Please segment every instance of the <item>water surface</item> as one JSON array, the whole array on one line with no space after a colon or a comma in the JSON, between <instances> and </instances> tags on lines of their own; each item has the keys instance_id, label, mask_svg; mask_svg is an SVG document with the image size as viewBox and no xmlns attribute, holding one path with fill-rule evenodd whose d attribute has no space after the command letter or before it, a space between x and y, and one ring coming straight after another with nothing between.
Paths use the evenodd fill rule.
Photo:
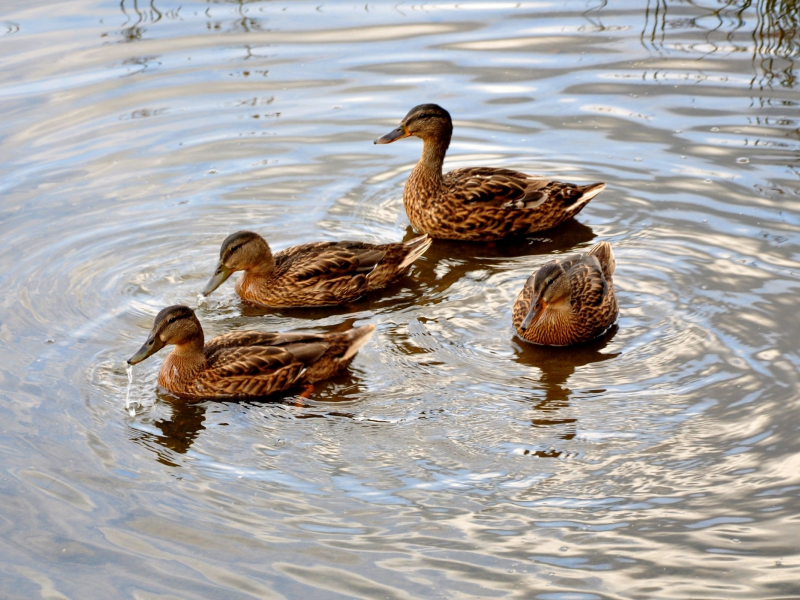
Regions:
<instances>
[{"instance_id":1,"label":"water surface","mask_svg":"<svg viewBox=\"0 0 800 600\"><path fill-rule=\"evenodd\" d=\"M800 597L800 415L797 295L800 285L800 235L797 10L792 2L695 1L384 3L6 0L0 10L0 287L1 592L8 598L336 598L739 599ZM532 239L476 245L437 242L404 279L379 295L333 310L271 312L242 306L229 283L196 311L209 336L240 329L327 331L373 322L378 330L345 376L316 386L312 394L267 402L184 403L155 391L160 356L136 367L131 395L142 404L133 418L126 412L126 360L143 342L158 310L174 302L194 305L226 235L243 227L261 232L276 249L322 239L400 240L413 235L402 207L402 186L421 149L417 139L373 147L371 143L420 102L439 102L453 113L456 129L446 168L489 164L609 186L572 222ZM541 349L515 340L510 322L511 304L528 275L554 255L585 250L600 239L614 244L621 315L618 327L596 342L571 349Z\"/></svg>"}]
</instances>

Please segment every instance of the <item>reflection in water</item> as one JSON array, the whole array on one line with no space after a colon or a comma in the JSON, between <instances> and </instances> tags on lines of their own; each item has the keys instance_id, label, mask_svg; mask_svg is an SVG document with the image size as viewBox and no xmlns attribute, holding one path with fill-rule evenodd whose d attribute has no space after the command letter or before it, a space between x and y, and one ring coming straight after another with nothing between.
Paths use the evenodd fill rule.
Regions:
<instances>
[{"instance_id":1,"label":"reflection in water","mask_svg":"<svg viewBox=\"0 0 800 600\"><path fill-rule=\"evenodd\" d=\"M126 0L120 0L120 8L126 19L122 26L121 30L123 42L131 42L141 40L147 29L141 26L146 21L155 24L163 18L164 14L155 7L155 0L150 0L149 4L149 8L140 9L139 0L128 0L128 5L126 8ZM131 11L135 16L130 15Z\"/></svg>"},{"instance_id":2,"label":"reflection in water","mask_svg":"<svg viewBox=\"0 0 800 600\"><path fill-rule=\"evenodd\" d=\"M800 46L796 37L800 23L800 17L796 0L757 0L756 10L757 18L756 26L752 35L755 45L753 60L758 62L763 75L759 81L753 80L752 85L758 84L762 88L767 86L772 87L774 83L787 87L795 87L794 60L800 52ZM751 6L751 0L739 1L742 6L739 15Z\"/></svg>"},{"instance_id":3,"label":"reflection in water","mask_svg":"<svg viewBox=\"0 0 800 600\"><path fill-rule=\"evenodd\" d=\"M515 357L516 362L529 366L535 367L541 371L539 382L544 390L544 399L538 395L532 398L535 412L532 422L534 428L559 431L554 437L564 440L571 440L576 432L577 418L559 418L558 413L569 406L571 389L565 385L578 368L591 364L606 361L620 355L621 353L601 353L613 338L619 327L615 324L602 336L585 344L568 347L552 347L529 344L517 338L514 339ZM538 456L548 458L559 458L564 452L560 450L550 449L532 452ZM605 390L593 390L593 392L600 393Z\"/></svg>"},{"instance_id":4,"label":"reflection in water","mask_svg":"<svg viewBox=\"0 0 800 600\"><path fill-rule=\"evenodd\" d=\"M220 401L190 402L161 391L156 390L157 403L169 409L169 416L152 421L145 427L136 427L130 439L155 453L157 462L172 467L178 466L172 454L186 454L197 439L201 431L205 430L206 414L210 406L223 407L258 407L267 404L279 404L296 409L312 409L307 412L293 414L296 419L339 417L356 418L357 414L338 410L327 410L323 408L336 403L347 402L361 398L366 391L359 376L350 369L330 379L290 390L284 394L264 398ZM327 331L344 331L352 329L352 319ZM216 426L225 425L217 422Z\"/></svg>"},{"instance_id":5,"label":"reflection in water","mask_svg":"<svg viewBox=\"0 0 800 600\"><path fill-rule=\"evenodd\" d=\"M661 54L671 49L681 49L680 44L667 44L668 32L687 29L703 32L705 44L693 48L708 53L722 52L726 54L744 52L751 53L755 73L750 86L762 88L776 86L795 87L794 62L800 51L796 37L800 26L800 14L796 0L726 0L707 6L698 0L687 4L681 0L648 0L644 14L645 22L641 35L642 44Z\"/></svg>"},{"instance_id":6,"label":"reflection in water","mask_svg":"<svg viewBox=\"0 0 800 600\"><path fill-rule=\"evenodd\" d=\"M171 453L186 454L200 433L205 428L203 424L206 418L207 402L192 403L158 391L158 399L171 408L172 413L170 418L160 419L151 424L162 433L138 429L133 437L134 441L155 452L157 461L169 467L179 466L172 460Z\"/></svg>"}]
</instances>

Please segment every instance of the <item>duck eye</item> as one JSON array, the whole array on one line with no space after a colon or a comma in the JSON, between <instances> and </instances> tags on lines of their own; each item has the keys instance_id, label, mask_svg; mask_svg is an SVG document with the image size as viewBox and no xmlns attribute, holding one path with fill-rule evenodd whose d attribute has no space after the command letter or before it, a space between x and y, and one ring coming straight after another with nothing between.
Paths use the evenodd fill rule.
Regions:
<instances>
[{"instance_id":1,"label":"duck eye","mask_svg":"<svg viewBox=\"0 0 800 600\"><path fill-rule=\"evenodd\" d=\"M233 246L230 251L232 252L232 253L237 251L237 250L241 248L241 245L235 245L237 246Z\"/></svg>"},{"instance_id":2,"label":"duck eye","mask_svg":"<svg viewBox=\"0 0 800 600\"><path fill-rule=\"evenodd\" d=\"M168 324L170 324L174 323L177 319L175 317L171 317L168 321Z\"/></svg>"}]
</instances>

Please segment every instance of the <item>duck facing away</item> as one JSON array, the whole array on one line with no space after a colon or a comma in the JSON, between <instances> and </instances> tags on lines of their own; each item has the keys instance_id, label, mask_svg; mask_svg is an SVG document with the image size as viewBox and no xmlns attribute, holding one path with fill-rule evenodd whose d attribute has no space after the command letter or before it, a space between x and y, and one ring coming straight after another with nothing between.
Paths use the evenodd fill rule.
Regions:
<instances>
[{"instance_id":1,"label":"duck facing away","mask_svg":"<svg viewBox=\"0 0 800 600\"><path fill-rule=\"evenodd\" d=\"M578 214L585 205L605 187L604 183L575 185L501 168L478 167L457 169L442 175L442 165L451 140L453 126L450 114L437 104L422 104L412 109L395 130L375 140L375 144L387 144L409 136L416 136L423 140L422 156L406 182L403 198L405 209L414 228L435 238L474 241L499 239L514 235L522 235L551 228Z\"/></svg>"},{"instance_id":2,"label":"duck facing away","mask_svg":"<svg viewBox=\"0 0 800 600\"><path fill-rule=\"evenodd\" d=\"M612 278L615 268L615 260L610 244L601 242L591 248L587 254L570 256L563 259L550 261L528 278L513 307L513 322L518 335L526 341L542 345L564 346L588 341L600 335L614 323L618 314L618 304L615 294Z\"/></svg>"},{"instance_id":3,"label":"duck facing away","mask_svg":"<svg viewBox=\"0 0 800 600\"><path fill-rule=\"evenodd\" d=\"M139 363L167 345L175 345L174 349L166 358L159 372L158 385L178 396L189 399L259 397L283 392L293 387L330 378L347 368L360 348L369 340L375 328L371 323L342 333L319 334L243 331L218 336L205 343L202 328L193 310L186 306L174 305L159 311L146 343L127 362L132 365Z\"/></svg>"},{"instance_id":4,"label":"duck facing away","mask_svg":"<svg viewBox=\"0 0 800 600\"><path fill-rule=\"evenodd\" d=\"M237 294L246 302L269 307L301 307L338 305L352 301L365 294L385 287L405 273L414 261L426 251L433 241L429 236L417 237L405 243L373 244L352 241L311 243L288 248L273 255L265 239L254 232L240 231L227 237L222 244L218 267L202 293L207 296L236 271L245 271L236 284Z\"/></svg>"}]
</instances>

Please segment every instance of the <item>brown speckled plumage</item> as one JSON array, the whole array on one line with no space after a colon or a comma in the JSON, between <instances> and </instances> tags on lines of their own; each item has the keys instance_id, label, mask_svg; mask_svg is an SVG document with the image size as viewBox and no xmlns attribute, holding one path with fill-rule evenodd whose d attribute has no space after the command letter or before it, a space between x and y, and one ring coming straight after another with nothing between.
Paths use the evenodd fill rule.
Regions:
<instances>
[{"instance_id":1,"label":"brown speckled plumage","mask_svg":"<svg viewBox=\"0 0 800 600\"><path fill-rule=\"evenodd\" d=\"M615 268L615 262L611 246L605 242L599 242L586 255L576 255L548 262L527 280L514 305L512 315L514 326L519 336L529 342L544 345L569 345L588 341L600 335L614 323L619 312L612 279ZM527 317L531 323L525 323Z\"/></svg>"},{"instance_id":2,"label":"brown speckled plumage","mask_svg":"<svg viewBox=\"0 0 800 600\"><path fill-rule=\"evenodd\" d=\"M176 395L190 399L252 397L267 396L285 391L304 383L311 383L329 378L344 370L374 331L374 325L366 325L341 333L320 334L300 333L277 333L250 331L231 333L216 337L205 344L202 328L193 311L187 307L176 305L164 309L158 314L147 342L129 361L133 365L153 354L165 345L174 344L175 348L166 358L159 372L158 385Z\"/></svg>"},{"instance_id":3,"label":"brown speckled plumage","mask_svg":"<svg viewBox=\"0 0 800 600\"><path fill-rule=\"evenodd\" d=\"M473 241L498 239L514 235L522 235L551 228L578 214L587 203L605 187L603 183L576 185L530 175L507 169L483 167L457 169L446 174L442 174L442 166L452 133L452 122L448 112L436 104L423 104L411 110L397 129L378 139L375 143L389 143L412 135L423 139L422 156L407 180L403 197L405 209L414 228L435 238Z\"/></svg>"},{"instance_id":4,"label":"brown speckled plumage","mask_svg":"<svg viewBox=\"0 0 800 600\"><path fill-rule=\"evenodd\" d=\"M224 267L229 274L238 270L244 271L236 285L236 291L243 300L255 304L273 307L329 306L350 302L367 293L381 289L404 274L413 262L425 252L433 241L427 236L421 236L406 243L374 244L350 241L312 243L289 248L273 255L264 239L253 232L239 232L226 239L222 246L218 271Z\"/></svg>"}]
</instances>

